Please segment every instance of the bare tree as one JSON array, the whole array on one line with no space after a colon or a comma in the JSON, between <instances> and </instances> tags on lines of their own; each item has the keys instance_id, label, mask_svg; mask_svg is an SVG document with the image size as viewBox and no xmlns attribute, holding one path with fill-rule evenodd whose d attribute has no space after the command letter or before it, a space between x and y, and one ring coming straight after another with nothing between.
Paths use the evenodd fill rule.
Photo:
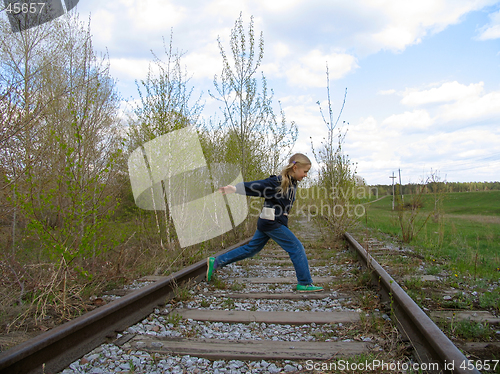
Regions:
<instances>
[{"instance_id":1,"label":"bare tree","mask_svg":"<svg viewBox=\"0 0 500 374\"><path fill-rule=\"evenodd\" d=\"M327 91L328 113L326 118L320 107L320 113L328 131L327 136L317 149L312 143L312 150L319 167L319 187L328 192L325 194L329 209L321 216L325 221L335 236L342 236L346 230L354 224L357 218L354 205L356 198L356 193L355 189L359 180L356 177L355 165L350 160L348 156L343 150L343 146L347 130L338 125L344 108L347 94L347 88L343 100L338 116L335 116L332 106L330 94L330 84L328 64L326 68L327 84ZM347 125L344 120L343 125ZM320 105L319 100L316 104Z\"/></svg>"},{"instance_id":2,"label":"bare tree","mask_svg":"<svg viewBox=\"0 0 500 374\"><path fill-rule=\"evenodd\" d=\"M129 120L129 128L127 140L128 144L128 153L143 145L144 143L162 135L190 126L197 126L202 107L199 103L199 98L191 105L191 97L193 89L189 87L189 78L186 70L182 65L182 59L183 53L173 49L173 34L171 34L169 45L164 42L164 56L160 57L152 51L153 60L149 67L147 78L136 83L138 90L140 101L134 108L134 115ZM165 236L170 249L176 245L172 219L167 205L163 213L164 225L161 221L160 214L155 210L155 220L161 247L165 249L162 236Z\"/></svg>"},{"instance_id":3,"label":"bare tree","mask_svg":"<svg viewBox=\"0 0 500 374\"><path fill-rule=\"evenodd\" d=\"M202 107L197 99L194 104L190 103L193 89L189 87L189 77L181 62L183 53L173 49L173 34L171 34L169 45L164 42L164 59L157 56L152 50L153 60L149 67L148 74L145 80L136 81L140 102L134 108L135 118L130 118L130 128L128 136L131 151L145 142L172 131L183 128L189 125L196 126Z\"/></svg>"},{"instance_id":4,"label":"bare tree","mask_svg":"<svg viewBox=\"0 0 500 374\"><path fill-rule=\"evenodd\" d=\"M231 58L227 55L219 37L219 47L223 60L222 74L214 76L214 84L217 94L210 95L221 102L224 116L224 125L228 127L226 134L230 147L233 137L236 144L237 150L232 161L239 164L244 178L250 178L259 177L262 172L277 172L278 167L289 155L296 140L298 130L295 123L287 124L283 111L280 107L280 118L274 112L272 107L273 97L273 92L268 92L266 80L262 73L261 87L260 92L256 76L264 55L264 41L262 32L256 43L254 28L253 17L251 17L247 35L244 29L241 13L231 32L230 42Z\"/></svg>"}]
</instances>

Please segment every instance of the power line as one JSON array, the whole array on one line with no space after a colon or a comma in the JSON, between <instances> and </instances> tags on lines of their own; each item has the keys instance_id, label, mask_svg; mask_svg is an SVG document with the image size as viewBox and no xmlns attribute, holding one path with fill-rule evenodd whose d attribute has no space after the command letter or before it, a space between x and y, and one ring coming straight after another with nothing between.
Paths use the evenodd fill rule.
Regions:
<instances>
[{"instance_id":1,"label":"power line","mask_svg":"<svg viewBox=\"0 0 500 374\"><path fill-rule=\"evenodd\" d=\"M475 158L474 159L464 160L456 162L451 162L443 164L438 168L439 170L454 171L462 171L474 169L478 168L487 167L492 164L498 164L500 161L500 153L494 153L487 156ZM478 165L485 162L486 160L486 165Z\"/></svg>"},{"instance_id":2,"label":"power line","mask_svg":"<svg viewBox=\"0 0 500 374\"><path fill-rule=\"evenodd\" d=\"M454 165L458 167L455 168L451 167L451 169L449 168L442 168L439 170L446 171L464 171L468 170L477 169L488 167L492 165L499 164L500 162L500 160L496 161L493 161L488 163L484 165L472 164L468 164L471 166L467 166L467 164L463 164L466 166L464 167L459 167L461 165Z\"/></svg>"}]
</instances>

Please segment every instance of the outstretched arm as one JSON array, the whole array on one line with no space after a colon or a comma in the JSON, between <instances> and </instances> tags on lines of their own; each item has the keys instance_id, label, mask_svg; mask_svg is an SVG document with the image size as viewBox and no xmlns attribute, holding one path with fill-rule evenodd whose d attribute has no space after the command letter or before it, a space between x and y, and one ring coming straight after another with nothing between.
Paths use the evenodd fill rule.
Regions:
<instances>
[{"instance_id":1,"label":"outstretched arm","mask_svg":"<svg viewBox=\"0 0 500 374\"><path fill-rule=\"evenodd\" d=\"M236 187L232 185L226 185L228 186L220 187L218 191L224 195L234 193L236 192Z\"/></svg>"},{"instance_id":2,"label":"outstretched arm","mask_svg":"<svg viewBox=\"0 0 500 374\"><path fill-rule=\"evenodd\" d=\"M235 186L229 185L222 187L218 189L220 193L224 194L228 194L235 193L243 195L259 197L264 197L266 198L275 195L280 183L276 176L272 176L264 180L262 180L247 182L238 182Z\"/></svg>"}]
</instances>

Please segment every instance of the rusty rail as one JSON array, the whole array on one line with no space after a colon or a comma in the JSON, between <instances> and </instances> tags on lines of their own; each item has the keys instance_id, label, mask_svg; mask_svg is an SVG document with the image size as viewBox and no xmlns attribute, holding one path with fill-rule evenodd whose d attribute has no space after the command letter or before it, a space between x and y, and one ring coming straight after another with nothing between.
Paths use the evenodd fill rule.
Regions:
<instances>
[{"instance_id":1,"label":"rusty rail","mask_svg":"<svg viewBox=\"0 0 500 374\"><path fill-rule=\"evenodd\" d=\"M428 370L434 372L463 374L480 373L477 369L470 370L469 361L462 353L396 282L359 243L350 234L346 232L345 237L350 247L355 249L362 264L371 271L373 283L378 286L383 299L391 304L391 309L395 318L400 332L410 341L416 352L416 359L427 366L439 367L439 370ZM433 366L434 362L438 364Z\"/></svg>"},{"instance_id":2,"label":"rusty rail","mask_svg":"<svg viewBox=\"0 0 500 374\"><path fill-rule=\"evenodd\" d=\"M0 354L0 374L33 373L54 373L62 370L70 364L106 341L115 337L117 333L124 330L150 314L159 305L164 304L167 299L173 297L175 288L187 282L196 282L205 279L207 261L203 260L175 273L165 279L139 289L134 292L42 334ZM250 239L246 239L218 253L219 255L246 243Z\"/></svg>"}]
</instances>

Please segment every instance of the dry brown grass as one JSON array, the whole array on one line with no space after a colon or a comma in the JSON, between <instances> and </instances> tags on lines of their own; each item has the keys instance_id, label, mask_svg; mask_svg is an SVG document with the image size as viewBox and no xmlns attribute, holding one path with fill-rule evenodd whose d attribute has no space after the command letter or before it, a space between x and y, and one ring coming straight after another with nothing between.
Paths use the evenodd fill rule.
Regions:
<instances>
[{"instance_id":1,"label":"dry brown grass","mask_svg":"<svg viewBox=\"0 0 500 374\"><path fill-rule=\"evenodd\" d=\"M467 221L476 222L484 224L500 224L500 217L498 216L475 215L461 215L445 214L444 217L447 218L458 219L462 219Z\"/></svg>"},{"instance_id":2,"label":"dry brown grass","mask_svg":"<svg viewBox=\"0 0 500 374\"><path fill-rule=\"evenodd\" d=\"M133 236L95 260L80 259L69 264L63 259L52 262L39 263L32 259L24 259L19 256L11 256L5 248L0 254L0 337L0 351L3 351L28 339L100 306L92 301L105 291L122 288L126 284L147 275L168 275L219 251L241 240L244 233L237 236L227 235L212 240L206 243L185 248L180 248L176 245L161 247L159 242L147 237L138 238ZM249 230L254 228L249 224Z\"/></svg>"}]
</instances>

